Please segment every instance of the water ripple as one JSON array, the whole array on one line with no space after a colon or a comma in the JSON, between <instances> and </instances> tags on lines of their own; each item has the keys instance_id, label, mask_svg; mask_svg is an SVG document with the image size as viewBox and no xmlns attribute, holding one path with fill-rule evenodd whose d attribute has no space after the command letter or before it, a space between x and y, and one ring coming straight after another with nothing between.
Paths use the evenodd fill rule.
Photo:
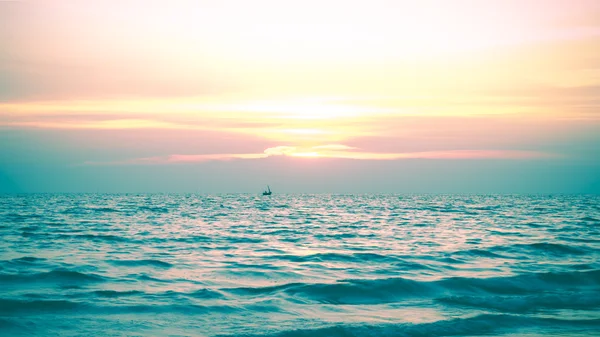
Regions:
<instances>
[{"instance_id":1,"label":"water ripple","mask_svg":"<svg viewBox=\"0 0 600 337\"><path fill-rule=\"evenodd\" d=\"M78 194L0 196L0 334L10 336L46 335L254 336L407 336L556 335L591 336L600 329L600 196L420 195L274 195L269 198L252 195Z\"/></svg>"}]
</instances>

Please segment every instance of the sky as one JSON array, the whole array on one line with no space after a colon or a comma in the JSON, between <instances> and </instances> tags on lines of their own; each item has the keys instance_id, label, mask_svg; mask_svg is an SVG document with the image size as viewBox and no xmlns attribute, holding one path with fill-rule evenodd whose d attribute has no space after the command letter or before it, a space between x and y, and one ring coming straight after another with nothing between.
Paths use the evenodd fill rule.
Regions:
<instances>
[{"instance_id":1,"label":"sky","mask_svg":"<svg viewBox=\"0 0 600 337\"><path fill-rule=\"evenodd\" d=\"M275 193L600 193L600 0L426 0L420 1L388 0L220 1L90 0L0 1L0 193L37 192L105 192L260 193L268 183Z\"/></svg>"}]
</instances>

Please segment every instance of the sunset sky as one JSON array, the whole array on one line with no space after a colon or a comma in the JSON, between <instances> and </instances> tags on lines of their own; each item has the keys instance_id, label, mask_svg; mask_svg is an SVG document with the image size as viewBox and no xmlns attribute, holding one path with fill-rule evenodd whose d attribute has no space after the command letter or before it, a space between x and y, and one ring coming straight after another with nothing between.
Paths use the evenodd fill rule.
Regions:
<instances>
[{"instance_id":1,"label":"sunset sky","mask_svg":"<svg viewBox=\"0 0 600 337\"><path fill-rule=\"evenodd\" d=\"M268 183L277 192L359 193L363 192L430 193L600 193L600 0L424 0L315 1L239 0L199 1L107 0L26 0L0 2L0 192L196 192L201 193L260 192Z\"/></svg>"}]
</instances>

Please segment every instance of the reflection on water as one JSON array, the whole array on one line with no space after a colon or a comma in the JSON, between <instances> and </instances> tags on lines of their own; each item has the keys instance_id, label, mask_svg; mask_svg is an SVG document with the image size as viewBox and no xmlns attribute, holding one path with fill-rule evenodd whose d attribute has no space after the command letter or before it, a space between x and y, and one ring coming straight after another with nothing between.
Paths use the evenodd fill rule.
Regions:
<instances>
[{"instance_id":1,"label":"reflection on water","mask_svg":"<svg viewBox=\"0 0 600 337\"><path fill-rule=\"evenodd\" d=\"M277 195L269 198L250 195L201 196L197 195L32 195L0 197L0 330L12 335L201 335L351 336L544 335L593 335L600 327L600 198L591 196L543 196Z\"/></svg>"}]
</instances>

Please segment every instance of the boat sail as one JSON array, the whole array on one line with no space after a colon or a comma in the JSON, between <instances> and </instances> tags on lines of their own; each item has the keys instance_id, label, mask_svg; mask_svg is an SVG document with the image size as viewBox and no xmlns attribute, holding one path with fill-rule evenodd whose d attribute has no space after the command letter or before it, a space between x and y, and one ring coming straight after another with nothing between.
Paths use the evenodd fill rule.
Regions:
<instances>
[{"instance_id":1,"label":"boat sail","mask_svg":"<svg viewBox=\"0 0 600 337\"><path fill-rule=\"evenodd\" d=\"M272 190L271 192L269 185L267 185L267 190L263 192L263 195L270 195L272 194Z\"/></svg>"}]
</instances>

